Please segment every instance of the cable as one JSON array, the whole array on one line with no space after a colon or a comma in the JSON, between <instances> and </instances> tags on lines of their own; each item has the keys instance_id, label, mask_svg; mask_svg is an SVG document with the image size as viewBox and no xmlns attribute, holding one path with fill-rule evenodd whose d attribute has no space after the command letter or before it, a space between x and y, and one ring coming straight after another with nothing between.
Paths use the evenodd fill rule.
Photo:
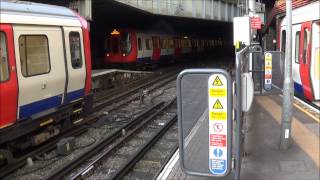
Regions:
<instances>
[{"instance_id":1,"label":"cable","mask_svg":"<svg viewBox=\"0 0 320 180\"><path fill-rule=\"evenodd\" d=\"M37 171L41 170L53 164L59 160L61 160L61 158L57 158L60 156L57 153L56 155L47 159L45 158L40 157L39 155L35 156L35 159L38 161L53 161L43 166L39 167L35 169L32 169L23 173L18 174L14 175L17 177L18 176L24 176L34 172ZM76 147L74 148L73 152L80 149L88 147L96 143L97 140L93 137L88 135L92 140L91 142L85 145ZM70 155L64 156L66 158L70 156L72 154L68 154Z\"/></svg>"},{"instance_id":2,"label":"cable","mask_svg":"<svg viewBox=\"0 0 320 180\"><path fill-rule=\"evenodd\" d=\"M89 143L85 145L79 146L74 148L74 151L80 149L88 147L96 143L97 139L96 141L96 138L93 137L89 135L87 136L93 140Z\"/></svg>"},{"instance_id":3,"label":"cable","mask_svg":"<svg viewBox=\"0 0 320 180\"><path fill-rule=\"evenodd\" d=\"M154 100L160 96L164 94L164 92L170 89L175 88L177 87L175 86L170 86L168 87L167 87L163 89L162 89L161 93L158 94L152 97L150 101L152 105L153 103L154 105Z\"/></svg>"},{"instance_id":4,"label":"cable","mask_svg":"<svg viewBox=\"0 0 320 180\"><path fill-rule=\"evenodd\" d=\"M40 157L40 155L36 155L35 158L37 161L49 161L54 159L58 157L58 154L56 154L56 155L49 158Z\"/></svg>"},{"instance_id":5,"label":"cable","mask_svg":"<svg viewBox=\"0 0 320 180\"><path fill-rule=\"evenodd\" d=\"M28 175L29 174L33 173L33 172L41 170L53 164L59 160L60 159L54 159L56 160L54 160L51 162L41 167L35 168L37 169L32 169L23 173L18 174L14 175L15 177ZM55 157L57 158L59 156Z\"/></svg>"}]
</instances>

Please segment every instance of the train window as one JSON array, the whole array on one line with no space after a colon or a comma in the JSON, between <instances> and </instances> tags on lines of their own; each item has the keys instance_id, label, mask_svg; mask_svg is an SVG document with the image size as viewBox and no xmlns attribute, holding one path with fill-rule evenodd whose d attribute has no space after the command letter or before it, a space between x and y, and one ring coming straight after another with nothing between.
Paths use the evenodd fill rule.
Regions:
<instances>
[{"instance_id":1,"label":"train window","mask_svg":"<svg viewBox=\"0 0 320 180\"><path fill-rule=\"evenodd\" d=\"M300 31L297 31L295 35L295 55L294 60L295 58L295 63L299 64L299 56L300 42Z\"/></svg>"},{"instance_id":2,"label":"train window","mask_svg":"<svg viewBox=\"0 0 320 180\"><path fill-rule=\"evenodd\" d=\"M162 44L161 42L161 47L162 49L166 49L167 47L167 41L168 40L165 39L161 40Z\"/></svg>"},{"instance_id":3,"label":"train window","mask_svg":"<svg viewBox=\"0 0 320 180\"><path fill-rule=\"evenodd\" d=\"M119 53L119 38L117 37L112 37L111 40L111 49L112 53L117 54Z\"/></svg>"},{"instance_id":4,"label":"train window","mask_svg":"<svg viewBox=\"0 0 320 180\"><path fill-rule=\"evenodd\" d=\"M169 42L169 48L172 48L170 49L174 48L174 43L172 39L170 39Z\"/></svg>"},{"instance_id":5,"label":"train window","mask_svg":"<svg viewBox=\"0 0 320 180\"><path fill-rule=\"evenodd\" d=\"M9 78L9 69L7 48L7 41L6 36L4 32L0 32L0 64L0 82L3 82L8 80Z\"/></svg>"},{"instance_id":6,"label":"train window","mask_svg":"<svg viewBox=\"0 0 320 180\"><path fill-rule=\"evenodd\" d=\"M81 43L80 34L77 32L70 32L69 35L70 50L71 60L72 67L75 69L81 68L82 66L82 58L81 47Z\"/></svg>"},{"instance_id":7,"label":"train window","mask_svg":"<svg viewBox=\"0 0 320 180\"><path fill-rule=\"evenodd\" d=\"M286 47L286 32L287 31L283 30L281 36L282 40L281 41L281 51L284 52L285 52L285 47L286 49L285 45Z\"/></svg>"},{"instance_id":8,"label":"train window","mask_svg":"<svg viewBox=\"0 0 320 180\"><path fill-rule=\"evenodd\" d=\"M179 39L175 39L175 47L177 48L181 48L180 40Z\"/></svg>"},{"instance_id":9,"label":"train window","mask_svg":"<svg viewBox=\"0 0 320 180\"><path fill-rule=\"evenodd\" d=\"M105 42L105 52L110 53L111 41L109 37L108 37Z\"/></svg>"},{"instance_id":10,"label":"train window","mask_svg":"<svg viewBox=\"0 0 320 180\"><path fill-rule=\"evenodd\" d=\"M138 48L140 52L142 49L141 38L138 38Z\"/></svg>"},{"instance_id":11,"label":"train window","mask_svg":"<svg viewBox=\"0 0 320 180\"><path fill-rule=\"evenodd\" d=\"M120 44L121 49L121 53L128 54L130 53L131 49L131 38L130 33L126 32L125 32L121 34L121 42L120 40L121 46Z\"/></svg>"},{"instance_id":12,"label":"train window","mask_svg":"<svg viewBox=\"0 0 320 180\"><path fill-rule=\"evenodd\" d=\"M307 64L307 52L309 40L309 31L306 27L304 30L303 45L302 59L304 64Z\"/></svg>"},{"instance_id":13,"label":"train window","mask_svg":"<svg viewBox=\"0 0 320 180\"><path fill-rule=\"evenodd\" d=\"M150 44L150 40L149 39L145 39L146 49L146 50L150 50L151 48Z\"/></svg>"},{"instance_id":14,"label":"train window","mask_svg":"<svg viewBox=\"0 0 320 180\"><path fill-rule=\"evenodd\" d=\"M154 48L157 49L159 48L159 39L155 38L153 38L153 40Z\"/></svg>"},{"instance_id":15,"label":"train window","mask_svg":"<svg viewBox=\"0 0 320 180\"><path fill-rule=\"evenodd\" d=\"M37 75L48 73L50 72L49 46L47 37L44 35L21 35L19 38L19 47L20 55L21 69L23 76L27 77Z\"/></svg>"}]
</instances>

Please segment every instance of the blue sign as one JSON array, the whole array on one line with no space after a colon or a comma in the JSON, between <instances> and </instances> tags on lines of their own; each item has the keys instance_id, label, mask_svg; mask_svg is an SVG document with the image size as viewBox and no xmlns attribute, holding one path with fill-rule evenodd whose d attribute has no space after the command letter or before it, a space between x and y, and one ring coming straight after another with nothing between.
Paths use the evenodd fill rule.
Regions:
<instances>
[{"instance_id":1,"label":"blue sign","mask_svg":"<svg viewBox=\"0 0 320 180\"><path fill-rule=\"evenodd\" d=\"M226 173L227 169L227 164L226 160L220 159L210 159L210 170L212 174L219 175L224 175Z\"/></svg>"},{"instance_id":2,"label":"blue sign","mask_svg":"<svg viewBox=\"0 0 320 180\"><path fill-rule=\"evenodd\" d=\"M224 154L223 153L222 149L218 148L215 148L213 151L214 156L216 157L220 157Z\"/></svg>"}]
</instances>

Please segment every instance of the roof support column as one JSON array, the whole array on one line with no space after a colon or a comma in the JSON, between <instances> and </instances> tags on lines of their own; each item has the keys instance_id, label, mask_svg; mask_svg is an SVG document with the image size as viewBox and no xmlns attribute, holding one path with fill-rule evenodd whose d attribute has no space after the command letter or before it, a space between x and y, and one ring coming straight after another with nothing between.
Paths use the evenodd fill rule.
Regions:
<instances>
[{"instance_id":1,"label":"roof support column","mask_svg":"<svg viewBox=\"0 0 320 180\"><path fill-rule=\"evenodd\" d=\"M206 16L206 2L205 4L206 0L202 0L202 18L205 18Z\"/></svg>"},{"instance_id":2,"label":"roof support column","mask_svg":"<svg viewBox=\"0 0 320 180\"><path fill-rule=\"evenodd\" d=\"M192 16L195 17L196 17L196 11L195 6L195 2L194 1L196 0L192 0Z\"/></svg>"},{"instance_id":3,"label":"roof support column","mask_svg":"<svg viewBox=\"0 0 320 180\"><path fill-rule=\"evenodd\" d=\"M211 19L214 19L214 0L211 0L211 17L210 15Z\"/></svg>"},{"instance_id":4,"label":"roof support column","mask_svg":"<svg viewBox=\"0 0 320 180\"><path fill-rule=\"evenodd\" d=\"M217 10L218 8L218 13L217 20L221 20L221 11L222 13L221 8L221 1L218 1L218 6Z\"/></svg>"}]
</instances>

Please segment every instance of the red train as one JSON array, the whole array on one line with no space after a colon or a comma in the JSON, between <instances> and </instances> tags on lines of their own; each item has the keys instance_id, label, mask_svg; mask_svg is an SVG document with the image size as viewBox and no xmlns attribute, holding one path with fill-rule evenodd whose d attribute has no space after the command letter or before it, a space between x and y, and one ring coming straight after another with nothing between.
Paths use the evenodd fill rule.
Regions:
<instances>
[{"instance_id":1,"label":"red train","mask_svg":"<svg viewBox=\"0 0 320 180\"><path fill-rule=\"evenodd\" d=\"M156 64L169 61L178 60L195 53L202 53L218 47L222 47L226 44L221 38L213 39L207 40L209 39L191 38L186 36L170 35L151 33L139 32L131 30L118 30L114 29L106 39L105 46L105 50L104 59L106 64Z\"/></svg>"},{"instance_id":2,"label":"red train","mask_svg":"<svg viewBox=\"0 0 320 180\"><path fill-rule=\"evenodd\" d=\"M0 96L0 163L12 160L12 152L25 149L29 147L36 146L69 129L83 120L83 115L87 107L90 107L87 102L88 98L92 97L91 90L91 54L88 25L85 19L69 9L62 7L33 3L20 2L0 1Z\"/></svg>"}]
</instances>

